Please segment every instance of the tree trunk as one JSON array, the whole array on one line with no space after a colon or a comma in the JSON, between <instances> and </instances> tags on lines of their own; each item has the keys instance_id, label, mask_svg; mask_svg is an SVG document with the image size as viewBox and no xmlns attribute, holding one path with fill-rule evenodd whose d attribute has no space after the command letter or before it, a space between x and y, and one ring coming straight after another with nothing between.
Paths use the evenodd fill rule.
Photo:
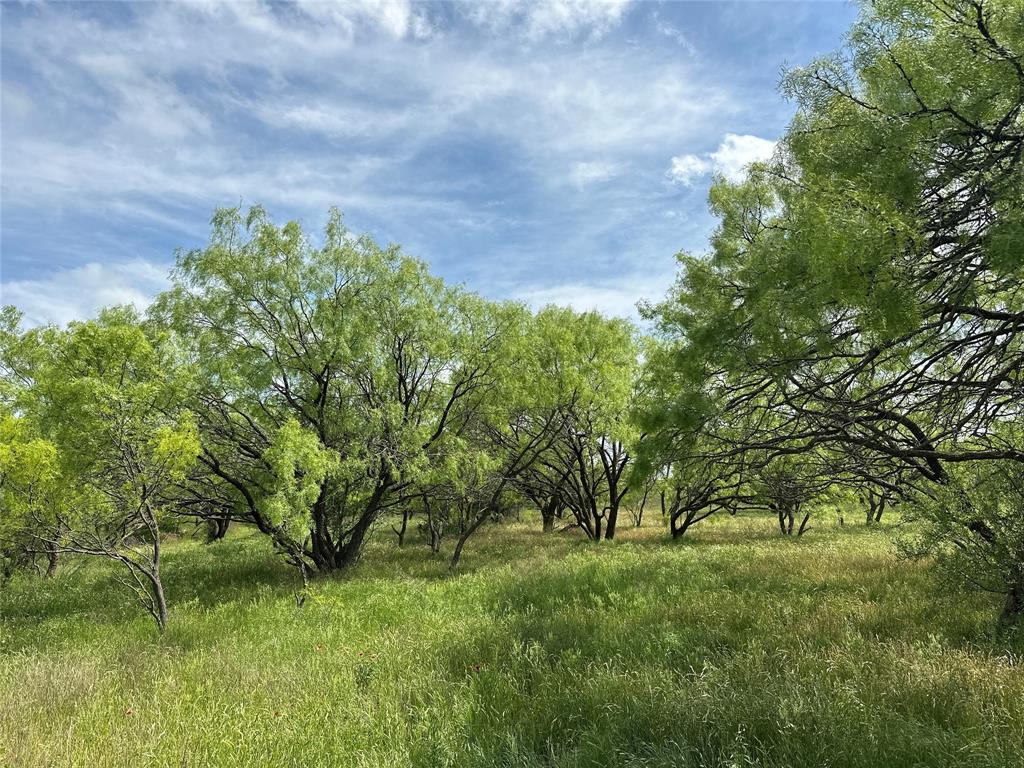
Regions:
<instances>
[{"instance_id":1,"label":"tree trunk","mask_svg":"<svg viewBox=\"0 0 1024 768\"><path fill-rule=\"evenodd\" d=\"M378 516L385 495L392 486L390 479L378 480L378 484L369 500L362 515L350 532L348 541L343 546L339 547L336 555L333 559L332 566L342 568L350 567L358 561L361 554L366 536Z\"/></svg>"},{"instance_id":2,"label":"tree trunk","mask_svg":"<svg viewBox=\"0 0 1024 768\"><path fill-rule=\"evenodd\" d=\"M868 510L866 516L866 522L868 526L880 522L886 505L885 498L883 495L877 494L873 491L868 491Z\"/></svg>"},{"instance_id":3,"label":"tree trunk","mask_svg":"<svg viewBox=\"0 0 1024 768\"><path fill-rule=\"evenodd\" d=\"M618 504L613 501L608 513L607 523L605 529L605 540L613 540L615 536L618 513Z\"/></svg>"},{"instance_id":4,"label":"tree trunk","mask_svg":"<svg viewBox=\"0 0 1024 768\"><path fill-rule=\"evenodd\" d=\"M410 510L404 509L402 515L401 527L399 529L391 528L396 533L398 546L399 548L403 547L409 519L411 515Z\"/></svg>"},{"instance_id":5,"label":"tree trunk","mask_svg":"<svg viewBox=\"0 0 1024 768\"><path fill-rule=\"evenodd\" d=\"M670 523L670 527L672 538L675 539L682 537L685 533L688 527L688 522L685 518L681 510L671 516ZM680 517L684 517L684 521L682 525L676 525Z\"/></svg>"},{"instance_id":6,"label":"tree trunk","mask_svg":"<svg viewBox=\"0 0 1024 768\"><path fill-rule=\"evenodd\" d=\"M468 538L464 533L457 541L449 566L450 570L456 570L460 562L463 549Z\"/></svg>"},{"instance_id":7,"label":"tree trunk","mask_svg":"<svg viewBox=\"0 0 1024 768\"><path fill-rule=\"evenodd\" d=\"M462 532L456 544L450 564L450 570L454 571L459 565L464 547L469 538L482 524L486 520L490 513L490 509L485 509L479 513L473 523Z\"/></svg>"},{"instance_id":8,"label":"tree trunk","mask_svg":"<svg viewBox=\"0 0 1024 768\"><path fill-rule=\"evenodd\" d=\"M166 628L168 617L168 610L161 578L161 543L160 532L151 510L146 507L150 515L148 522L152 537L152 561L148 568L142 568L143 572L148 579L152 589L152 599L151 612L157 624L159 633L163 633Z\"/></svg>"},{"instance_id":9,"label":"tree trunk","mask_svg":"<svg viewBox=\"0 0 1024 768\"><path fill-rule=\"evenodd\" d=\"M215 541L222 540L226 535L230 525L231 519L229 515L224 515L206 519L207 527L207 534L206 539L207 543L211 543Z\"/></svg>"},{"instance_id":10,"label":"tree trunk","mask_svg":"<svg viewBox=\"0 0 1024 768\"><path fill-rule=\"evenodd\" d=\"M440 551L443 532L443 521L439 521L435 516L432 508L426 496L424 496L423 501L426 512L430 546L431 552L436 555Z\"/></svg>"},{"instance_id":11,"label":"tree trunk","mask_svg":"<svg viewBox=\"0 0 1024 768\"><path fill-rule=\"evenodd\" d=\"M554 531L554 526L558 502L557 497L553 497L547 501L541 509L541 513L543 522L543 533L550 533Z\"/></svg>"},{"instance_id":12,"label":"tree trunk","mask_svg":"<svg viewBox=\"0 0 1024 768\"><path fill-rule=\"evenodd\" d=\"M352 530L348 541L339 551L336 560L337 565L342 568L349 567L357 563L361 554L365 538L377 515L377 511L375 508L365 512Z\"/></svg>"},{"instance_id":13,"label":"tree trunk","mask_svg":"<svg viewBox=\"0 0 1024 768\"><path fill-rule=\"evenodd\" d=\"M1024 614L1024 578L1011 585L1007 593L1006 599L1000 617L1000 623L1004 626L1011 627L1017 625L1022 614Z\"/></svg>"},{"instance_id":14,"label":"tree trunk","mask_svg":"<svg viewBox=\"0 0 1024 768\"><path fill-rule=\"evenodd\" d=\"M162 634L166 629L168 618L168 610L161 579L158 570L152 580L155 602L156 606L155 617L158 627L158 631Z\"/></svg>"},{"instance_id":15,"label":"tree trunk","mask_svg":"<svg viewBox=\"0 0 1024 768\"><path fill-rule=\"evenodd\" d=\"M56 574L59 563L59 547L54 543L47 546L47 568L45 574L45 578L51 578Z\"/></svg>"}]
</instances>

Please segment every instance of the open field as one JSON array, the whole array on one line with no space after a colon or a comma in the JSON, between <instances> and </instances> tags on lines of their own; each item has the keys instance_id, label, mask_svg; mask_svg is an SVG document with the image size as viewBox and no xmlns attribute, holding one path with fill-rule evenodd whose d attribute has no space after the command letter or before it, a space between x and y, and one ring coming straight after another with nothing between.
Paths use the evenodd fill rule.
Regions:
<instances>
[{"instance_id":1,"label":"open field","mask_svg":"<svg viewBox=\"0 0 1024 768\"><path fill-rule=\"evenodd\" d=\"M483 532L470 546L462 573L455 577L418 542L399 551L387 537L374 542L355 571L343 579L316 582L303 608L295 607L296 574L274 557L260 537L237 531L222 544L178 542L168 548L166 567L172 622L162 639L102 563L73 564L50 583L21 576L0 594L0 759L13 766L640 766L1011 766L1024 764L1024 673L1019 639L992 636L994 602L974 594L939 595L928 567L898 561L884 532L821 526L799 541L774 536L770 519L724 519L701 524L687 543L671 544L659 528L623 529L619 543L597 546L566 534L542 535L533 520Z\"/></svg>"}]
</instances>

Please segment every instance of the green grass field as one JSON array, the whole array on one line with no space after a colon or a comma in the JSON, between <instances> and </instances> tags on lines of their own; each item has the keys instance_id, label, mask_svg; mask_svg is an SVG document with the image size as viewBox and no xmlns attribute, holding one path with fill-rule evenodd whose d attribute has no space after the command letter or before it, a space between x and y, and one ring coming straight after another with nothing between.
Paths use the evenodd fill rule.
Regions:
<instances>
[{"instance_id":1,"label":"green grass field","mask_svg":"<svg viewBox=\"0 0 1024 768\"><path fill-rule=\"evenodd\" d=\"M723 519L700 524L687 542L672 544L661 528L622 529L619 543L595 546L568 534L542 535L533 521L483 531L468 547L462 572L455 577L417 541L400 550L384 535L372 544L359 568L342 578L317 581L301 610L294 599L297 577L258 536L241 530L214 546L183 540L168 547L165 567L172 622L162 639L103 562L69 563L55 580L16 578L0 596L0 763L16 766L720 766L1024 766L1024 641L993 633L996 601L976 594L942 594L928 566L898 561L885 532L821 525L799 541L779 538L769 518Z\"/></svg>"}]
</instances>

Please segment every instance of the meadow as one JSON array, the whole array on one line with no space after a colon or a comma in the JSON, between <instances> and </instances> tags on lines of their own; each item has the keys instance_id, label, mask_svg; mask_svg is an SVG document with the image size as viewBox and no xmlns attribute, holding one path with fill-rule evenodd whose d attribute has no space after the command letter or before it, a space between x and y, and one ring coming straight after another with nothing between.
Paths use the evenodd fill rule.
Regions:
<instances>
[{"instance_id":1,"label":"meadow","mask_svg":"<svg viewBox=\"0 0 1024 768\"><path fill-rule=\"evenodd\" d=\"M162 638L117 581L107 561L72 561L51 581L20 574L0 591L0 763L13 766L550 766L962 766L976 768L1024 765L1024 641L993 630L996 599L940 586L929 564L898 559L888 530L821 522L801 539L780 536L768 517L719 517L701 523L683 542L672 543L656 520L599 546L571 533L543 534L532 517L483 530L470 546L458 575L414 536L402 550L381 531L349 574L314 581L300 607L298 574L276 557L262 537L240 528L213 545L185 538L168 543L164 568L172 613Z\"/></svg>"}]
</instances>

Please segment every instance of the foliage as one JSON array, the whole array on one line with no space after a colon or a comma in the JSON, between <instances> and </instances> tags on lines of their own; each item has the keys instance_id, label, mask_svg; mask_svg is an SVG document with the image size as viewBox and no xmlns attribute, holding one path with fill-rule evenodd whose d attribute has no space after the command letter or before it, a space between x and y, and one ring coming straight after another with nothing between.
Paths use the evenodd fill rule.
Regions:
<instances>
[{"instance_id":1,"label":"foliage","mask_svg":"<svg viewBox=\"0 0 1024 768\"><path fill-rule=\"evenodd\" d=\"M614 539L620 505L629 489L627 470L633 443L638 439L629 417L629 403L636 374L638 351L635 329L627 321L605 318L594 311L578 314L568 309L549 307L538 313L538 337L550 352L545 375L557 384L564 417L544 454L519 480L519 488L544 512L545 528L551 530L554 517L566 509L591 540Z\"/></svg>"},{"instance_id":2,"label":"foliage","mask_svg":"<svg viewBox=\"0 0 1024 768\"><path fill-rule=\"evenodd\" d=\"M741 184L719 179L710 192L710 206L720 220L707 258L681 254L679 278L664 302L644 308L656 332L636 404L638 422L647 433L648 472L676 461L708 462L727 477L747 479L731 486L739 503L785 489L792 501L826 489L830 482L860 489L877 516L877 500L924 494L943 499L960 462L1024 462L1024 445L1005 426L1020 419L1024 395L1024 262L1020 257L1024 199L1024 69L1021 64L1024 41L1020 1L866 2L843 51L786 74L783 90L797 102L797 114L772 161L754 166ZM968 529L983 521L962 518ZM974 508L953 505L966 515Z\"/></svg>"},{"instance_id":3,"label":"foliage","mask_svg":"<svg viewBox=\"0 0 1024 768\"><path fill-rule=\"evenodd\" d=\"M367 533L381 514L407 502L417 483L450 448L445 441L476 420L488 418L520 348L522 309L488 302L430 276L422 262L348 233L336 211L331 215L321 247L313 246L295 222L278 228L261 208L252 208L245 217L236 209L217 212L209 247L179 256L174 288L159 300L155 315L175 328L197 374L187 402L196 414L202 438L201 468L191 487L193 513L200 516L225 514L255 524L294 562L328 572L356 562Z\"/></svg>"},{"instance_id":4,"label":"foliage","mask_svg":"<svg viewBox=\"0 0 1024 768\"><path fill-rule=\"evenodd\" d=\"M64 331L49 330L37 348L27 385L18 395L17 406L23 416L6 418L0 454L4 477L4 532L23 541L28 552L52 554L68 552L106 557L120 562L128 572L125 584L134 591L162 630L166 624L167 608L160 577L160 526L174 502L175 489L184 480L200 449L197 429L189 414L178 407L177 394L182 384L177 375L174 349L165 333L145 328L131 310L104 310L96 320L73 323Z\"/></svg>"},{"instance_id":5,"label":"foliage","mask_svg":"<svg viewBox=\"0 0 1024 768\"><path fill-rule=\"evenodd\" d=\"M933 555L947 574L953 577L954 584L968 584L985 591L1006 596L1001 619L1013 622L1024 609L1024 465L1016 462L1000 461L961 465L954 468L949 482L924 495L905 512L905 520L916 523L900 542L906 552L915 556Z\"/></svg>"}]
</instances>

